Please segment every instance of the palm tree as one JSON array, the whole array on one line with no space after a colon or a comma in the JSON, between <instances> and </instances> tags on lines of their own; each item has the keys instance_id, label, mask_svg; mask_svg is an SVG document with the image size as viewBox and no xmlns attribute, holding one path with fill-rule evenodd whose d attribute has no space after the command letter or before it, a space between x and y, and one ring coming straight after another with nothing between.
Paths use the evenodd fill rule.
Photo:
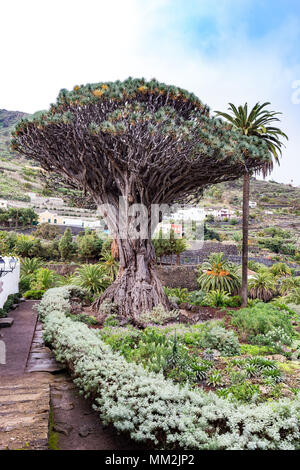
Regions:
<instances>
[{"instance_id":1,"label":"palm tree","mask_svg":"<svg viewBox=\"0 0 300 470\"><path fill-rule=\"evenodd\" d=\"M230 122L236 128L241 130L244 136L255 136L263 139L266 143L269 151L272 155L276 163L279 163L279 157L281 156L283 143L280 139L282 137L288 139L287 135L278 128L271 125L272 123L281 120L276 116L282 113L271 111L264 109L271 103L267 102L262 104L258 102L248 114L248 103L243 106L236 107L234 104L230 103L228 108L231 113L227 113L216 111L217 116L221 116ZM242 306L247 306L248 300L248 243L249 221L249 205L250 183L250 174L246 168L243 181L243 234L242 257L242 288L241 292L242 298ZM263 177L273 170L273 162L271 160L262 167Z\"/></svg>"},{"instance_id":2,"label":"palm tree","mask_svg":"<svg viewBox=\"0 0 300 470\"><path fill-rule=\"evenodd\" d=\"M197 280L200 289L206 292L214 290L220 290L232 293L236 292L241 286L240 277L238 273L237 266L229 262L224 256L225 255L222 252L218 253L212 253L206 261L202 263L198 272L200 275Z\"/></svg>"},{"instance_id":3,"label":"palm tree","mask_svg":"<svg viewBox=\"0 0 300 470\"><path fill-rule=\"evenodd\" d=\"M258 272L254 277L249 280L249 294L252 299L259 299L265 302L272 300L276 293L276 286L275 281L272 275L268 272Z\"/></svg>"},{"instance_id":4,"label":"palm tree","mask_svg":"<svg viewBox=\"0 0 300 470\"><path fill-rule=\"evenodd\" d=\"M27 276L33 274L39 269L43 266L43 262L41 259L37 258L23 258L21 261L21 276Z\"/></svg>"},{"instance_id":5,"label":"palm tree","mask_svg":"<svg viewBox=\"0 0 300 470\"><path fill-rule=\"evenodd\" d=\"M119 270L119 263L113 253L112 250L103 250L101 254L102 261L104 262L103 266L105 271L111 280L113 282L116 278L117 274Z\"/></svg>"},{"instance_id":6,"label":"palm tree","mask_svg":"<svg viewBox=\"0 0 300 470\"><path fill-rule=\"evenodd\" d=\"M92 296L101 294L110 284L110 281L103 265L95 264L91 264L87 265L84 265L77 269L73 280L73 284L87 289Z\"/></svg>"}]
</instances>

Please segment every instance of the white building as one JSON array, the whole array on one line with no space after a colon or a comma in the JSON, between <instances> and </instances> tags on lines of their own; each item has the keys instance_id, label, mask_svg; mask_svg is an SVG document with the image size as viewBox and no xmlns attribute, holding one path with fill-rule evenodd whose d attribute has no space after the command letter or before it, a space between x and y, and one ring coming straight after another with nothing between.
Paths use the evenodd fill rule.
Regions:
<instances>
[{"instance_id":1,"label":"white building","mask_svg":"<svg viewBox=\"0 0 300 470\"><path fill-rule=\"evenodd\" d=\"M191 220L196 222L204 220L205 216L205 212L204 208L200 208L196 207L194 208L180 209L174 214L167 218L175 219L173 220L177 221L186 221Z\"/></svg>"},{"instance_id":2,"label":"white building","mask_svg":"<svg viewBox=\"0 0 300 470\"><path fill-rule=\"evenodd\" d=\"M160 222L162 223L159 223L154 232L154 236L156 236L161 230L162 234L162 235L166 235L170 234L171 230L173 230L176 238L182 238L182 225L180 224L173 224L164 222Z\"/></svg>"},{"instance_id":3,"label":"white building","mask_svg":"<svg viewBox=\"0 0 300 470\"><path fill-rule=\"evenodd\" d=\"M213 211L213 213L214 217L224 219L224 218L228 218L232 217L236 215L235 211L225 208L221 208L223 209L217 209Z\"/></svg>"}]
</instances>

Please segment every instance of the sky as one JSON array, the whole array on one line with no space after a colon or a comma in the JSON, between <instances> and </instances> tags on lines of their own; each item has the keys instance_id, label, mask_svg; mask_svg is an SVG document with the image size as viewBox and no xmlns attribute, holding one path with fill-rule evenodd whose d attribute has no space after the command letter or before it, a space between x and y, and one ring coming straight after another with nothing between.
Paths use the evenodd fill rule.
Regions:
<instances>
[{"instance_id":1,"label":"sky","mask_svg":"<svg viewBox=\"0 0 300 470\"><path fill-rule=\"evenodd\" d=\"M284 149L280 167L276 167L269 179L300 185L300 8L300 0L75 0L11 0L7 3L2 0L0 12L1 50L1 65L0 108L32 113L38 110L47 109L50 103L54 102L61 88L73 88L73 85L134 77L156 78L166 83L177 85L194 93L213 110L226 110L229 102L253 105L258 101L271 101L270 109L282 112L280 127L288 134L289 140Z\"/></svg>"}]
</instances>

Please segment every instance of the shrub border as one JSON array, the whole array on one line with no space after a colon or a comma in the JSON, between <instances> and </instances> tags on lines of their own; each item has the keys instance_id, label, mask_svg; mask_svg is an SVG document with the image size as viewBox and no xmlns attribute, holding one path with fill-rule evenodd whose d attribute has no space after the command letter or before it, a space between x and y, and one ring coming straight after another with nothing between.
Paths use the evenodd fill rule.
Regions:
<instances>
[{"instance_id":1,"label":"shrub border","mask_svg":"<svg viewBox=\"0 0 300 470\"><path fill-rule=\"evenodd\" d=\"M74 382L84 396L93 398L95 408L105 424L113 424L117 430L127 432L133 440L144 443L151 448L162 449L180 449L243 450L266 449L294 450L300 448L300 397L299 393L293 400L285 399L265 404L256 405L252 404L246 405L234 403L211 392L207 393L203 391L195 392L189 390L187 386L181 387L159 374L151 373L136 363L128 363L120 354L112 352L111 348L102 341L96 331L65 316L70 310L70 297L84 295L84 290L74 286L48 289L38 307L39 316L44 323L44 337L47 343L51 345L58 361L67 365L72 373Z\"/></svg>"}]
</instances>

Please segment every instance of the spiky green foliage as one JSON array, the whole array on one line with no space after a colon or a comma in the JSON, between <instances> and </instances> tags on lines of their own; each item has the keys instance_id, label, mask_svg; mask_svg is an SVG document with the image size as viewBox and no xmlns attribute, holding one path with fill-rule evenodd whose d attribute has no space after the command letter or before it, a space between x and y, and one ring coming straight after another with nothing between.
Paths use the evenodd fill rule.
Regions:
<instances>
[{"instance_id":1,"label":"spiky green foliage","mask_svg":"<svg viewBox=\"0 0 300 470\"><path fill-rule=\"evenodd\" d=\"M286 277L288 278L281 279L280 282L280 286L279 290L281 295L283 296L288 294L295 289L300 288L300 277Z\"/></svg>"},{"instance_id":2,"label":"spiky green foliage","mask_svg":"<svg viewBox=\"0 0 300 470\"><path fill-rule=\"evenodd\" d=\"M21 276L27 276L33 274L40 268L43 266L43 261L38 258L31 258L33 259L27 258L23 258L21 261Z\"/></svg>"},{"instance_id":3,"label":"spiky green foliage","mask_svg":"<svg viewBox=\"0 0 300 470\"><path fill-rule=\"evenodd\" d=\"M55 272L46 268L39 268L35 273L32 278L32 280L30 284L31 289L36 290L46 290L56 286L57 276Z\"/></svg>"},{"instance_id":4,"label":"spiky green foliage","mask_svg":"<svg viewBox=\"0 0 300 470\"><path fill-rule=\"evenodd\" d=\"M204 304L205 304L212 307L222 307L226 306L230 299L230 297L228 293L224 291L217 289L218 290L213 290L207 293L204 299Z\"/></svg>"},{"instance_id":5,"label":"spiky green foliage","mask_svg":"<svg viewBox=\"0 0 300 470\"><path fill-rule=\"evenodd\" d=\"M21 120L16 128L12 143L14 148L27 156L39 161L44 168L61 173L73 180L77 180L93 193L97 187L100 200L102 191L118 195L122 192L122 188L116 177L115 164L124 166L140 175L139 179L148 184L146 193L152 193L150 202L170 202L182 195L198 193L197 189L209 183L231 179L242 174L245 167L256 168L269 161L267 148L263 142L255 136L248 137L232 130L220 120L209 117L209 109L194 95L174 86L168 86L155 80L134 79L130 78L122 82L118 81L77 86L71 91L61 90L56 103L51 106L49 111L34 118ZM178 184L172 185L172 189L166 185L161 195L158 189L168 169L170 181L178 178L182 181L191 181L185 186ZM58 145L56 152L52 152L53 145ZM133 193L138 192L137 186L133 185ZM94 169L101 168L101 175ZM183 165L187 171L182 172Z\"/></svg>"},{"instance_id":6,"label":"spiky green foliage","mask_svg":"<svg viewBox=\"0 0 300 470\"><path fill-rule=\"evenodd\" d=\"M201 290L207 291L215 291L217 290L232 293L238 290L241 284L241 280L237 271L237 267L224 258L224 254L222 252L211 254L207 261L203 262L198 272L200 275L197 280Z\"/></svg>"},{"instance_id":7,"label":"spiky green foliage","mask_svg":"<svg viewBox=\"0 0 300 470\"><path fill-rule=\"evenodd\" d=\"M265 108L272 103L266 102L262 104L258 102L248 113L248 103L243 106L236 107L233 103L229 103L229 109L232 114L216 111L217 115L222 117L229 121L234 127L240 129L244 135L255 136L263 140L267 144L269 152L271 153L277 163L279 163L279 158L282 153L282 148L283 144L281 138L288 139L287 135L280 129L270 124L281 121L277 116L282 113L266 110ZM265 174L273 168L272 161L271 161L262 168Z\"/></svg>"},{"instance_id":8,"label":"spiky green foliage","mask_svg":"<svg viewBox=\"0 0 300 470\"><path fill-rule=\"evenodd\" d=\"M110 279L113 281L115 280L119 269L119 263L115 258L112 253L111 250L105 249L107 250L102 250L101 255L101 261L103 262L103 266L105 271Z\"/></svg>"},{"instance_id":9,"label":"spiky green foliage","mask_svg":"<svg viewBox=\"0 0 300 470\"><path fill-rule=\"evenodd\" d=\"M252 299L259 299L266 302L271 300L275 296L276 292L276 287L274 279L272 275L268 272L259 272L249 280L249 285L248 283L249 290L249 294Z\"/></svg>"},{"instance_id":10,"label":"spiky green foliage","mask_svg":"<svg viewBox=\"0 0 300 470\"><path fill-rule=\"evenodd\" d=\"M270 269L270 272L276 277L286 276L290 276L291 275L291 271L289 267L284 263L283 262L279 262L274 264L273 265Z\"/></svg>"},{"instance_id":11,"label":"spiky green foliage","mask_svg":"<svg viewBox=\"0 0 300 470\"><path fill-rule=\"evenodd\" d=\"M81 287L86 289L91 295L98 295L106 289L110 283L104 267L101 265L84 265L76 270L75 275L73 279L73 284Z\"/></svg>"}]
</instances>

